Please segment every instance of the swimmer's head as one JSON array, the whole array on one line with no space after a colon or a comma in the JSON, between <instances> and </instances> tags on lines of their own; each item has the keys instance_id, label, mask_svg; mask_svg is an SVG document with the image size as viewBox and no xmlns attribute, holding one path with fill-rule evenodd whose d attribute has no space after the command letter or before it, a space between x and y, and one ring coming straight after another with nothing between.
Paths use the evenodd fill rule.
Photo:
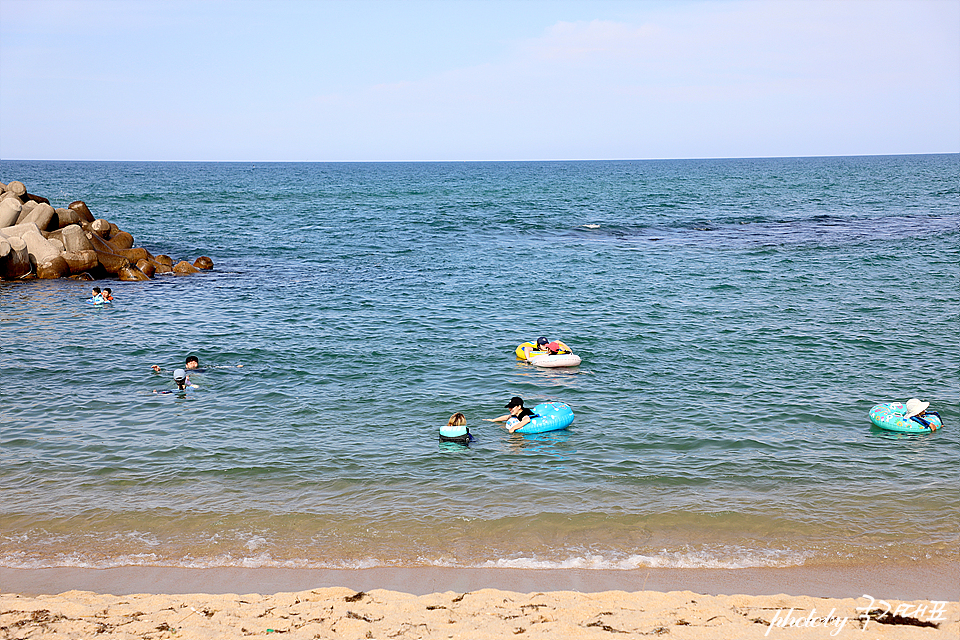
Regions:
<instances>
[{"instance_id":1,"label":"swimmer's head","mask_svg":"<svg viewBox=\"0 0 960 640\"><path fill-rule=\"evenodd\" d=\"M537 340L537 345L538 347L542 347L548 344L549 340L545 337L539 337Z\"/></svg>"},{"instance_id":2,"label":"swimmer's head","mask_svg":"<svg viewBox=\"0 0 960 640\"><path fill-rule=\"evenodd\" d=\"M174 372L174 381L184 381L186 378L186 372L182 369L176 369Z\"/></svg>"},{"instance_id":3,"label":"swimmer's head","mask_svg":"<svg viewBox=\"0 0 960 640\"><path fill-rule=\"evenodd\" d=\"M198 357L194 355L191 355L186 358L185 363L186 368L190 369L194 369L199 367L199 361Z\"/></svg>"}]
</instances>

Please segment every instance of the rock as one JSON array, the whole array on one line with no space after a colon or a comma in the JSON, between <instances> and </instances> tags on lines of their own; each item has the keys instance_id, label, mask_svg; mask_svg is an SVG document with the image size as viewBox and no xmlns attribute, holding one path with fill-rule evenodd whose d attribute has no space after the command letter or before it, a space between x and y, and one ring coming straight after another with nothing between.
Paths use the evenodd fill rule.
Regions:
<instances>
[{"instance_id":1,"label":"rock","mask_svg":"<svg viewBox=\"0 0 960 640\"><path fill-rule=\"evenodd\" d=\"M193 264L197 269L206 270L213 270L213 263L212 259L206 256L202 256L197 258Z\"/></svg>"},{"instance_id":2,"label":"rock","mask_svg":"<svg viewBox=\"0 0 960 640\"><path fill-rule=\"evenodd\" d=\"M136 267L143 273L150 278L151 278L155 275L157 267L153 262L145 259L141 259L136 263Z\"/></svg>"},{"instance_id":3,"label":"rock","mask_svg":"<svg viewBox=\"0 0 960 640\"><path fill-rule=\"evenodd\" d=\"M72 224L78 224L84 221L77 211L67 208L57 208L56 211L60 229Z\"/></svg>"},{"instance_id":4,"label":"rock","mask_svg":"<svg viewBox=\"0 0 960 640\"><path fill-rule=\"evenodd\" d=\"M26 244L18 235L0 240L0 246L4 245L9 249L3 257L0 257L0 279L7 280L15 280L29 274L32 270ZM0 253L4 253L1 248Z\"/></svg>"},{"instance_id":5,"label":"rock","mask_svg":"<svg viewBox=\"0 0 960 640\"><path fill-rule=\"evenodd\" d=\"M93 232L87 232L85 235L90 242L97 254L99 263L107 272L118 275L121 270L125 266L130 265L130 260L127 258L114 252L113 247L108 244L108 242Z\"/></svg>"},{"instance_id":6,"label":"rock","mask_svg":"<svg viewBox=\"0 0 960 640\"><path fill-rule=\"evenodd\" d=\"M156 267L155 274L164 274L173 273L173 266L161 263L156 263Z\"/></svg>"},{"instance_id":7,"label":"rock","mask_svg":"<svg viewBox=\"0 0 960 640\"><path fill-rule=\"evenodd\" d=\"M123 231L119 231L116 233L112 233L110 237L110 244L114 246L117 249L131 249L134 245L134 238L130 233Z\"/></svg>"},{"instance_id":8,"label":"rock","mask_svg":"<svg viewBox=\"0 0 960 640\"><path fill-rule=\"evenodd\" d=\"M47 198L28 193L26 193L20 198L25 201L27 200L45 204L50 205L50 202Z\"/></svg>"},{"instance_id":9,"label":"rock","mask_svg":"<svg viewBox=\"0 0 960 640\"><path fill-rule=\"evenodd\" d=\"M186 275L200 272L198 269L189 263L185 261L179 261L173 268L174 273L178 275Z\"/></svg>"},{"instance_id":10,"label":"rock","mask_svg":"<svg viewBox=\"0 0 960 640\"><path fill-rule=\"evenodd\" d=\"M169 256L164 254L160 254L155 257L154 260L161 265L164 265L172 268L174 263L173 259Z\"/></svg>"},{"instance_id":11,"label":"rock","mask_svg":"<svg viewBox=\"0 0 960 640\"><path fill-rule=\"evenodd\" d=\"M82 221L93 222L95 218L90 211L87 206L83 201L76 201L67 206L68 208L76 212L80 216Z\"/></svg>"},{"instance_id":12,"label":"rock","mask_svg":"<svg viewBox=\"0 0 960 640\"><path fill-rule=\"evenodd\" d=\"M142 281L149 280L149 277L136 267L128 263L125 267L122 268L118 274L120 281Z\"/></svg>"},{"instance_id":13,"label":"rock","mask_svg":"<svg viewBox=\"0 0 960 640\"><path fill-rule=\"evenodd\" d=\"M72 251L66 251L60 255L66 262L69 268L70 273L75 275L90 271L95 269L99 263L97 253L91 249L90 250Z\"/></svg>"},{"instance_id":14,"label":"rock","mask_svg":"<svg viewBox=\"0 0 960 640\"><path fill-rule=\"evenodd\" d=\"M114 223L110 223L110 231L107 237L108 239L112 239L121 232L120 228Z\"/></svg>"},{"instance_id":15,"label":"rock","mask_svg":"<svg viewBox=\"0 0 960 640\"><path fill-rule=\"evenodd\" d=\"M12 193L18 197L20 197L26 194L26 189L22 182L17 181L13 181L7 184L6 190Z\"/></svg>"},{"instance_id":16,"label":"rock","mask_svg":"<svg viewBox=\"0 0 960 640\"><path fill-rule=\"evenodd\" d=\"M40 279L58 279L70 275L70 269L65 259L58 254L53 258L38 264L37 271L37 277Z\"/></svg>"},{"instance_id":17,"label":"rock","mask_svg":"<svg viewBox=\"0 0 960 640\"><path fill-rule=\"evenodd\" d=\"M15 225L22 210L22 204L17 197L4 199L0 203L0 229Z\"/></svg>"},{"instance_id":18,"label":"rock","mask_svg":"<svg viewBox=\"0 0 960 640\"><path fill-rule=\"evenodd\" d=\"M8 241L5 237L0 236L0 265L3 265L9 258L12 254L12 249Z\"/></svg>"},{"instance_id":19,"label":"rock","mask_svg":"<svg viewBox=\"0 0 960 640\"><path fill-rule=\"evenodd\" d=\"M94 276L88 272L82 273L70 276L71 279L82 281L91 281L95 280Z\"/></svg>"},{"instance_id":20,"label":"rock","mask_svg":"<svg viewBox=\"0 0 960 640\"><path fill-rule=\"evenodd\" d=\"M130 261L126 258L113 253L96 250L96 252L99 264L110 274L118 275L123 268L130 265Z\"/></svg>"},{"instance_id":21,"label":"rock","mask_svg":"<svg viewBox=\"0 0 960 640\"><path fill-rule=\"evenodd\" d=\"M109 237L110 229L111 229L110 224L106 219L95 219L90 225L90 229L101 238L105 239Z\"/></svg>"},{"instance_id":22,"label":"rock","mask_svg":"<svg viewBox=\"0 0 960 640\"><path fill-rule=\"evenodd\" d=\"M51 261L60 255L60 251L45 238L40 233L36 228L23 233L21 237L26 244L28 252L30 256L31 263L38 266Z\"/></svg>"},{"instance_id":23,"label":"rock","mask_svg":"<svg viewBox=\"0 0 960 640\"><path fill-rule=\"evenodd\" d=\"M75 252L95 249L86 234L79 225L74 224L64 227L61 231L61 235L65 250L69 252Z\"/></svg>"},{"instance_id":24,"label":"rock","mask_svg":"<svg viewBox=\"0 0 960 640\"><path fill-rule=\"evenodd\" d=\"M116 249L113 253L126 257L134 264L140 260L148 260L152 259L152 255L144 248L132 248L128 249Z\"/></svg>"},{"instance_id":25,"label":"rock","mask_svg":"<svg viewBox=\"0 0 960 640\"><path fill-rule=\"evenodd\" d=\"M21 225L16 225L0 229L0 235L7 237L22 237L22 235L28 231L35 230L39 232L39 228L33 223L29 223Z\"/></svg>"},{"instance_id":26,"label":"rock","mask_svg":"<svg viewBox=\"0 0 960 640\"><path fill-rule=\"evenodd\" d=\"M20 215L18 218L17 224L22 224L30 215L36 207L38 203L29 201L23 203L22 206Z\"/></svg>"},{"instance_id":27,"label":"rock","mask_svg":"<svg viewBox=\"0 0 960 640\"><path fill-rule=\"evenodd\" d=\"M47 237L48 242L56 248L58 252L62 253L65 249L64 245L61 239L56 237Z\"/></svg>"},{"instance_id":28,"label":"rock","mask_svg":"<svg viewBox=\"0 0 960 640\"><path fill-rule=\"evenodd\" d=\"M55 209L51 205L44 203L38 203L28 217L24 222L34 222L42 232L51 228L56 229L59 227Z\"/></svg>"}]
</instances>

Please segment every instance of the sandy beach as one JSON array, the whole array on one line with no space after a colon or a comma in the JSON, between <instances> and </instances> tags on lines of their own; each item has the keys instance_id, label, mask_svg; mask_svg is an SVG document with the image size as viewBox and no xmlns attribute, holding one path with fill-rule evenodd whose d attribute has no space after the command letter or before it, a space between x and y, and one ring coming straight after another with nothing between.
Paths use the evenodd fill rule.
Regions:
<instances>
[{"instance_id":1,"label":"sandy beach","mask_svg":"<svg viewBox=\"0 0 960 640\"><path fill-rule=\"evenodd\" d=\"M516 636L543 638L605 638L631 636L685 638L811 638L930 639L960 637L960 605L955 596L956 566L942 566L923 569L897 587L880 581L880 576L908 576L911 572L895 567L861 571L812 569L723 571L652 571L634 576L659 590L598 590L624 573L497 571L442 569L431 570L303 571L232 569L182 570L142 567L110 569L3 570L0 603L0 638L191 638L274 637L277 633L293 638L502 638ZM272 592L277 586L296 585L309 580L321 585L337 579L350 585ZM816 597L796 594L804 590L817 593L849 592L850 597ZM463 590L423 591L441 584L471 587ZM715 591L727 587L760 593L724 595ZM906 600L892 599L891 592L919 596ZM777 583L794 593L772 594ZM685 584L705 587L697 590L670 588ZM179 592L200 586L206 593ZM391 589L355 586L385 584ZM515 585L518 589L482 587ZM544 585L544 589L530 588L533 583Z\"/></svg>"},{"instance_id":2,"label":"sandy beach","mask_svg":"<svg viewBox=\"0 0 960 640\"><path fill-rule=\"evenodd\" d=\"M397 591L377 590L358 592L344 588L326 588L306 591L272 594L107 595L84 591L71 591L52 596L29 597L6 593L0 599L0 634L5 638L78 638L95 637L140 638L186 638L275 637L278 633L293 638L501 638L516 636L536 638L605 638L629 636L663 636L686 639L725 638L883 638L898 639L956 638L960 632L957 602L874 602L861 599L829 599L780 595L760 596L706 596L689 591L580 593L567 591L523 593L490 589L466 593L446 592L417 596ZM869 609L891 612L878 620L862 618Z\"/></svg>"}]
</instances>

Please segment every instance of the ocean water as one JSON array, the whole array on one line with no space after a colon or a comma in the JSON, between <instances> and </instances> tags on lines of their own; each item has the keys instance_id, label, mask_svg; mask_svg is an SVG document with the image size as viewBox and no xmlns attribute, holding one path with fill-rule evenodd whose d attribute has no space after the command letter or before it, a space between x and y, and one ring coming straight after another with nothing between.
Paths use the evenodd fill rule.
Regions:
<instances>
[{"instance_id":1,"label":"ocean water","mask_svg":"<svg viewBox=\"0 0 960 640\"><path fill-rule=\"evenodd\" d=\"M117 301L106 309L87 305L91 283L67 280L0 283L0 567L223 566L317 567L436 566L546 568L741 567L960 561L960 155L671 161L344 164L0 162L0 181L20 180L59 207L77 199L135 236L136 245L179 258L213 257L214 272L138 283L109 282ZM569 430L533 436L513 435L481 419L499 416L513 395L569 403L577 417ZM873 404L912 397L929 400L947 424L940 432L912 437L879 431L866 418ZM584 359L578 368L548 371L515 361L514 347L541 335L564 340ZM197 354L206 368L188 394L162 394L187 354ZM438 442L438 429L455 411L465 412L475 441L468 446Z\"/></svg>"}]
</instances>

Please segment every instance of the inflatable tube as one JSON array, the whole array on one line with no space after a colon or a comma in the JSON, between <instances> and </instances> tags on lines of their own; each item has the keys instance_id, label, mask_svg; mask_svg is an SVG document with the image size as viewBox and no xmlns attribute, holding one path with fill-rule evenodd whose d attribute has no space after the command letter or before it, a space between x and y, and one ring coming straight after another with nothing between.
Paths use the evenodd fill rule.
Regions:
<instances>
[{"instance_id":1,"label":"inflatable tube","mask_svg":"<svg viewBox=\"0 0 960 640\"><path fill-rule=\"evenodd\" d=\"M911 418L905 418L906 408L902 402L893 402L876 405L870 410L869 415L871 422L876 426L884 430L906 433L928 433L943 428L942 420L937 416L929 413L920 419L928 422L930 426L925 426L921 423Z\"/></svg>"},{"instance_id":2,"label":"inflatable tube","mask_svg":"<svg viewBox=\"0 0 960 640\"><path fill-rule=\"evenodd\" d=\"M580 356L570 353L565 354L542 354L534 355L527 361L536 366L550 368L557 367L569 367L578 366L581 362Z\"/></svg>"},{"instance_id":3,"label":"inflatable tube","mask_svg":"<svg viewBox=\"0 0 960 640\"><path fill-rule=\"evenodd\" d=\"M537 346L531 342L524 342L517 347L515 351L516 356L518 360L527 361L527 356L524 348L529 348L531 352L542 354L546 352L537 351Z\"/></svg>"},{"instance_id":4,"label":"inflatable tube","mask_svg":"<svg viewBox=\"0 0 960 640\"><path fill-rule=\"evenodd\" d=\"M440 428L439 438L441 442L447 442L468 443L473 439L467 427L463 426L457 426L445 425Z\"/></svg>"},{"instance_id":5,"label":"inflatable tube","mask_svg":"<svg viewBox=\"0 0 960 640\"><path fill-rule=\"evenodd\" d=\"M523 427L513 433L533 434L565 429L574 421L574 413L568 405L560 402L549 402L536 405L532 410L536 415ZM512 423L508 420L508 426ZM510 419L515 422L514 418Z\"/></svg>"},{"instance_id":6,"label":"inflatable tube","mask_svg":"<svg viewBox=\"0 0 960 640\"><path fill-rule=\"evenodd\" d=\"M548 351L537 350L537 345L530 342L526 342L521 344L516 348L515 353L518 360L525 361L537 366L544 367L570 367L579 365L581 362L581 358L573 353L552 354Z\"/></svg>"}]
</instances>

